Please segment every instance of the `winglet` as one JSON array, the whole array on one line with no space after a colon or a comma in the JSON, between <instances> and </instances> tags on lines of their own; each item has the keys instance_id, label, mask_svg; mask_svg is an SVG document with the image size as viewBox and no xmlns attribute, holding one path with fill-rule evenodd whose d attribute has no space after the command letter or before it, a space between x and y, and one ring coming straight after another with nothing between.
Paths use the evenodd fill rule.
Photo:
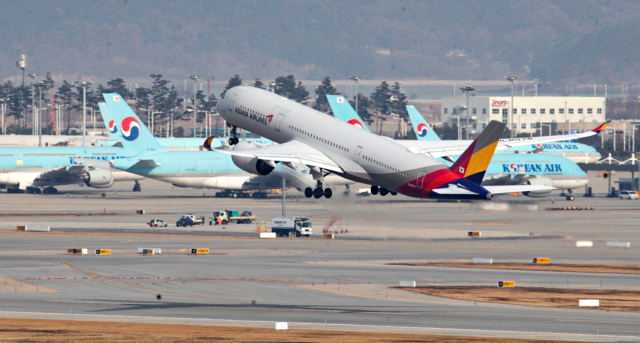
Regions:
<instances>
[{"instance_id":1,"label":"winglet","mask_svg":"<svg viewBox=\"0 0 640 343\"><path fill-rule=\"evenodd\" d=\"M477 185L481 184L496 147L506 125L497 121L491 121L489 124L456 161L449 169L459 177L467 180Z\"/></svg>"},{"instance_id":2,"label":"winglet","mask_svg":"<svg viewBox=\"0 0 640 343\"><path fill-rule=\"evenodd\" d=\"M609 120L604 123L600 125L592 130L590 131L597 133L599 133L607 127L611 122L611 120Z\"/></svg>"},{"instance_id":3,"label":"winglet","mask_svg":"<svg viewBox=\"0 0 640 343\"><path fill-rule=\"evenodd\" d=\"M211 144L214 138L216 138L213 136L211 136L207 138L204 143L203 146L206 150L211 151L213 150L211 146Z\"/></svg>"}]
</instances>

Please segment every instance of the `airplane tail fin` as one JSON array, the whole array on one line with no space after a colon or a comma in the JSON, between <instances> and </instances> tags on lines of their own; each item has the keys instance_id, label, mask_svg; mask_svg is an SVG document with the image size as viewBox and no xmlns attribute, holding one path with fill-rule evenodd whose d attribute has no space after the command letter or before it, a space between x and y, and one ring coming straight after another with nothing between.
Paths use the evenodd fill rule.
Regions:
<instances>
[{"instance_id":1,"label":"airplane tail fin","mask_svg":"<svg viewBox=\"0 0 640 343\"><path fill-rule=\"evenodd\" d=\"M138 154L144 154L161 152L165 151L149 130L133 111L126 102L119 94L111 93L105 93L103 96L105 100L107 110L106 114L111 116L115 130L112 132L110 125L112 121L104 120L109 132L115 134L118 139L122 144L124 148L129 148L137 150Z\"/></svg>"},{"instance_id":2,"label":"airplane tail fin","mask_svg":"<svg viewBox=\"0 0 640 343\"><path fill-rule=\"evenodd\" d=\"M370 131L364 122L349 103L345 97L341 95L326 95L329 104L332 110L334 117L347 123L363 129L368 132Z\"/></svg>"},{"instance_id":3,"label":"airplane tail fin","mask_svg":"<svg viewBox=\"0 0 640 343\"><path fill-rule=\"evenodd\" d=\"M437 141L441 140L440 138L432 129L422 116L413 105L405 105L413 128L417 138L417 140Z\"/></svg>"},{"instance_id":4,"label":"airplane tail fin","mask_svg":"<svg viewBox=\"0 0 640 343\"><path fill-rule=\"evenodd\" d=\"M497 121L491 121L489 124L471 144L449 169L461 178L463 178L477 185L481 184L497 145L506 125Z\"/></svg>"}]
</instances>

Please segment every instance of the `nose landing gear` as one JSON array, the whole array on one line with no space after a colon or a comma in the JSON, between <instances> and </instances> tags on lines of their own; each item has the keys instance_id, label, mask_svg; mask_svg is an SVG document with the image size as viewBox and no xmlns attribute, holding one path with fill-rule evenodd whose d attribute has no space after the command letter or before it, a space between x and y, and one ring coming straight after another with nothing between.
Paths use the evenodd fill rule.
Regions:
<instances>
[{"instance_id":1,"label":"nose landing gear","mask_svg":"<svg viewBox=\"0 0 640 343\"><path fill-rule=\"evenodd\" d=\"M237 128L236 126L232 126L231 131L231 136L232 136L229 140L229 144L233 146L239 142L239 140L237 137Z\"/></svg>"}]
</instances>

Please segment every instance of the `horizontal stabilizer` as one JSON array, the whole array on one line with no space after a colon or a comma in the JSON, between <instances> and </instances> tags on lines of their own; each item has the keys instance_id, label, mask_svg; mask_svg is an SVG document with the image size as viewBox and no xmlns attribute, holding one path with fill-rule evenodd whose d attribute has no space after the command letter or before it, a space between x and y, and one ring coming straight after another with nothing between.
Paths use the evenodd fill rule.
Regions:
<instances>
[{"instance_id":1,"label":"horizontal stabilizer","mask_svg":"<svg viewBox=\"0 0 640 343\"><path fill-rule=\"evenodd\" d=\"M470 191L464 188L458 186L454 184L449 184L449 187L445 188L441 188L433 189L432 192L443 195L474 195L478 194L478 193Z\"/></svg>"},{"instance_id":2,"label":"horizontal stabilizer","mask_svg":"<svg viewBox=\"0 0 640 343\"><path fill-rule=\"evenodd\" d=\"M487 190L493 194L502 194L522 192L549 191L557 189L549 186L537 185L506 185L504 186L482 186Z\"/></svg>"}]
</instances>

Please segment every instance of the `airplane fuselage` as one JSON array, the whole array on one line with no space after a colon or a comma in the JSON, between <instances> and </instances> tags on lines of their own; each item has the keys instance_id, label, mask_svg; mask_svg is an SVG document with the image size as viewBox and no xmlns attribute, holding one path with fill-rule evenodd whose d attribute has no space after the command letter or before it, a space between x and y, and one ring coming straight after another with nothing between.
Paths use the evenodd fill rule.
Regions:
<instances>
[{"instance_id":1,"label":"airplane fuselage","mask_svg":"<svg viewBox=\"0 0 640 343\"><path fill-rule=\"evenodd\" d=\"M459 178L445 166L429 156L411 152L405 147L389 139L372 134L295 102L257 88L240 86L229 90L224 98L218 101L218 111L230 124L243 128L279 143L284 143L296 140L304 143L321 152L342 168L337 174L354 181L377 185L413 197L428 197L432 190ZM470 183L466 186L479 192L481 198L488 194L485 190Z\"/></svg>"}]
</instances>

